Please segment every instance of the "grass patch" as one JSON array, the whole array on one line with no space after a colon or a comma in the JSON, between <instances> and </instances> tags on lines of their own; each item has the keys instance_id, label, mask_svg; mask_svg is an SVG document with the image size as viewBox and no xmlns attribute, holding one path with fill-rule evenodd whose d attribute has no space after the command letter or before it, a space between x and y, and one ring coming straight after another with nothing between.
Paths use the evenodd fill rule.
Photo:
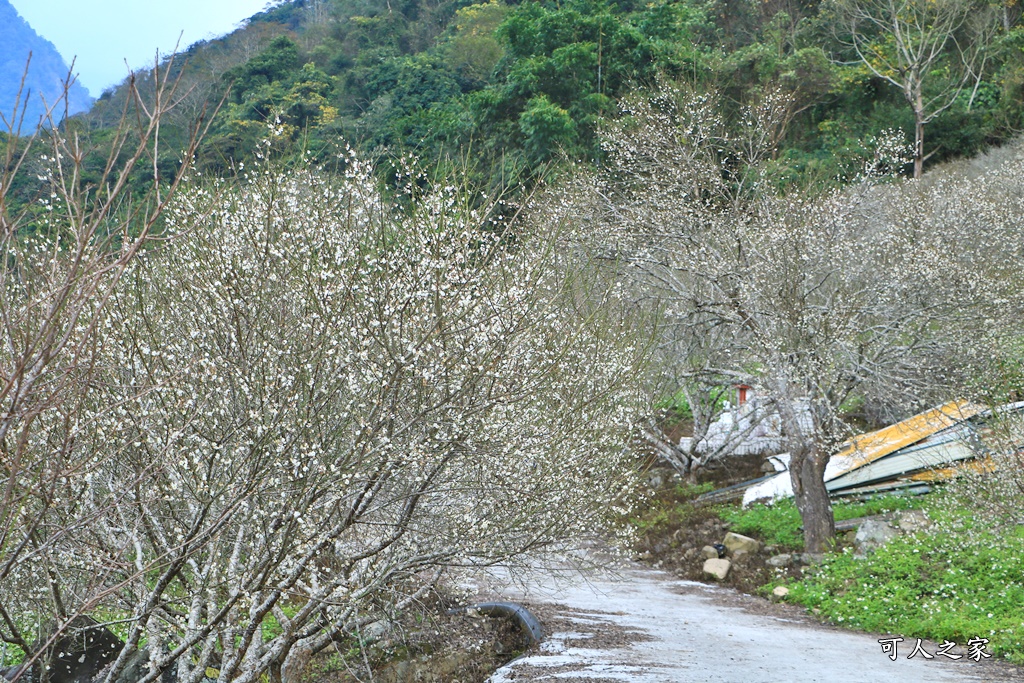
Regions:
<instances>
[{"instance_id":1,"label":"grass patch","mask_svg":"<svg viewBox=\"0 0 1024 683\"><path fill-rule=\"evenodd\" d=\"M933 493L937 497L926 506L936 525L931 531L893 538L884 548L863 559L855 559L850 550L827 555L824 562L790 587L789 599L816 610L819 616L841 625L870 631L899 634L906 638L925 638L937 641L950 640L964 647L970 638L989 638L987 651L1024 665L1024 538L1014 533L996 533L982 526L967 509L956 506L949 497Z\"/></svg>"},{"instance_id":2,"label":"grass patch","mask_svg":"<svg viewBox=\"0 0 1024 683\"><path fill-rule=\"evenodd\" d=\"M714 485L710 483L696 484L678 484L659 492L648 501L650 505L638 515L630 518L629 522L642 537L657 536L671 533L691 522L698 514L698 508L692 503L695 498L714 489ZM706 512L709 508L703 508Z\"/></svg>"},{"instance_id":3,"label":"grass patch","mask_svg":"<svg viewBox=\"0 0 1024 683\"><path fill-rule=\"evenodd\" d=\"M722 518L731 523L730 530L757 538L766 544L778 546L780 550L798 551L803 548L802 523L794 501L790 498L778 501L770 505L758 504L745 508L729 508L721 511ZM889 495L855 503L837 503L833 505L834 518L839 521L921 506L921 502L917 497Z\"/></svg>"}]
</instances>

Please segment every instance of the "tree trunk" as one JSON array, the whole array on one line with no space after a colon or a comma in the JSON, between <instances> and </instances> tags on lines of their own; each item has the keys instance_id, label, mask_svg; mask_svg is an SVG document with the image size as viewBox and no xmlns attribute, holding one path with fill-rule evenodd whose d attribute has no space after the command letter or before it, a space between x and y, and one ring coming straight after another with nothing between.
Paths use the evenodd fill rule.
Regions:
<instances>
[{"instance_id":1,"label":"tree trunk","mask_svg":"<svg viewBox=\"0 0 1024 683\"><path fill-rule=\"evenodd\" d=\"M801 517L803 528L805 551L813 553L825 552L835 534L834 517L824 479L824 471L829 457L818 447L810 444L791 450L790 472L795 502Z\"/></svg>"},{"instance_id":2,"label":"tree trunk","mask_svg":"<svg viewBox=\"0 0 1024 683\"><path fill-rule=\"evenodd\" d=\"M801 516L804 532L805 551L813 553L824 552L835 534L834 517L824 479L824 471L830 455L821 448L821 417L813 414L814 404L810 402L812 425L802 424L797 414L792 397L794 392L789 389L787 381L781 380L778 384L778 397L777 406L790 451L790 473L795 502Z\"/></svg>"},{"instance_id":3,"label":"tree trunk","mask_svg":"<svg viewBox=\"0 0 1024 683\"><path fill-rule=\"evenodd\" d=\"M923 104L921 93L919 91L915 105L915 134L914 157L914 179L920 179L923 173L924 151L923 145L924 137Z\"/></svg>"}]
</instances>

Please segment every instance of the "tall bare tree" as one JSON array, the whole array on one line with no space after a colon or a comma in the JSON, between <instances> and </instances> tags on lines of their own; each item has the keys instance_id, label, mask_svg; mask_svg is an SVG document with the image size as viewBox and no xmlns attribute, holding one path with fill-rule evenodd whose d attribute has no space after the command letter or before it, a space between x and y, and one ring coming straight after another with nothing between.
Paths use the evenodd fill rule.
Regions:
<instances>
[{"instance_id":1,"label":"tall bare tree","mask_svg":"<svg viewBox=\"0 0 1024 683\"><path fill-rule=\"evenodd\" d=\"M156 84L144 98L132 79L119 125L108 143L106 163L92 179L84 161L91 149L65 126L56 124L63 102L54 102L46 121L23 127L17 102L0 138L0 246L5 258L0 274L0 587L0 639L23 650L29 658L40 648L32 647L44 615L51 628L40 641L45 647L103 592L68 594L45 568L55 549L54 540L64 534L85 534L95 518L81 507L84 493L77 485L109 461L109 452L82 453L80 442L92 429L88 397L109 335L109 303L123 276L152 238L153 230L179 186L197 144L199 127L195 128L189 147L182 151L181 171L175 178L153 179L148 195L137 194L129 179L155 174L161 122L177 100L176 84L168 80L169 66L154 73ZM17 577L28 566L37 567L43 580L36 597L49 607L29 618L17 608Z\"/></svg>"},{"instance_id":2,"label":"tall bare tree","mask_svg":"<svg viewBox=\"0 0 1024 683\"><path fill-rule=\"evenodd\" d=\"M965 89L976 89L981 80L988 54L988 46L998 25L998 19L991 5L970 0L835 0L832 5L837 22L834 28L837 35L872 73L900 90L913 110L915 125L913 164L915 178L921 178L924 163L932 153L925 154L924 139L925 126L953 105Z\"/></svg>"}]
</instances>

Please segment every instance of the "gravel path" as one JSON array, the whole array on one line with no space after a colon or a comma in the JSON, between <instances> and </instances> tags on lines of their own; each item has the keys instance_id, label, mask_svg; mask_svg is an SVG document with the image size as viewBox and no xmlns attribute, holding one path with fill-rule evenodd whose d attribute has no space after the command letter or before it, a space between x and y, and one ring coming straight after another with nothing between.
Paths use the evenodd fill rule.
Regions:
<instances>
[{"instance_id":1,"label":"gravel path","mask_svg":"<svg viewBox=\"0 0 1024 683\"><path fill-rule=\"evenodd\" d=\"M494 683L533 681L628 681L638 683L684 683L712 681L716 683L857 683L895 681L934 683L951 681L1024 682L1021 669L987 659L978 663L964 657L957 662L940 656L926 661L920 655L908 660L916 640L898 642L895 662L884 653L876 635L845 631L814 622L804 616L801 608L774 604L722 588L678 580L662 572L632 565L573 581L546 571L534 571L520 587L488 585L488 591L504 599L523 602L538 614L548 634L539 649L499 669L490 680ZM923 644L931 654L938 650L933 642Z\"/></svg>"}]
</instances>

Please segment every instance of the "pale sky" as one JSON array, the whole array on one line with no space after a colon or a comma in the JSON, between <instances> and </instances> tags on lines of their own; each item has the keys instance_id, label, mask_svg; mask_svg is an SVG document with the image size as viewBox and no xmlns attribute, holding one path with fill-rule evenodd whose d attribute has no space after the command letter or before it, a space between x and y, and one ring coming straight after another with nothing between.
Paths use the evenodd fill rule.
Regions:
<instances>
[{"instance_id":1,"label":"pale sky","mask_svg":"<svg viewBox=\"0 0 1024 683\"><path fill-rule=\"evenodd\" d=\"M184 49L196 41L219 36L231 31L247 18L274 3L263 0L8 0L40 36L54 44L68 64L76 57L74 69L81 83L97 98L107 87L117 84L128 75L128 69L152 67L157 49L163 54L170 53L181 36L180 49Z\"/></svg>"}]
</instances>

